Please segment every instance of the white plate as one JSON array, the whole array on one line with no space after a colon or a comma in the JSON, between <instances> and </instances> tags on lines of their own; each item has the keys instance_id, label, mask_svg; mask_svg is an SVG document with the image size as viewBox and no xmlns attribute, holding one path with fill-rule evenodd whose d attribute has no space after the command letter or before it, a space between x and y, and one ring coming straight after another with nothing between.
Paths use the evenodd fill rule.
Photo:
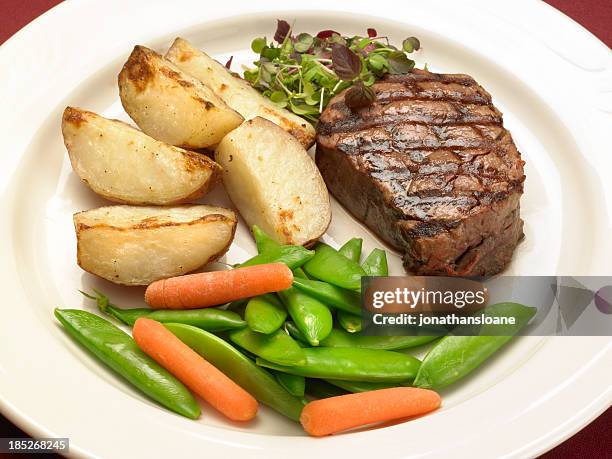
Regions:
<instances>
[{"instance_id":1,"label":"white plate","mask_svg":"<svg viewBox=\"0 0 612 459\"><path fill-rule=\"evenodd\" d=\"M71 172L59 130L62 109L69 104L125 119L118 102L116 75L134 44L140 43L164 51L175 36L184 36L221 59L234 55L234 62L249 62L252 37L273 34L276 18L296 19L296 29L314 32L328 27L347 33L364 33L366 27L375 27L396 42L411 34L420 37L424 50L417 59L434 70L470 73L492 93L527 163L527 181L522 206L527 238L519 247L509 272L515 274L609 274L612 197L612 163L608 138L612 119L612 60L611 51L583 29L542 2L469 2L309 1L290 12L288 2L119 1L65 2L36 20L0 48L0 122L3 144L0 160L0 267L3 307L0 323L0 406L4 414L32 435L70 437L73 456L124 457L191 457L199 453L209 457L327 457L333 455L400 457L488 457L536 455L559 443L601 413L611 402L612 341L608 338L522 338L463 383L444 393L444 408L428 417L390 427L320 439L306 438L300 428L266 408L252 427L230 424L205 407L200 422L186 420L152 404L96 362L64 334L51 315L54 306L92 308L84 303L75 289L99 286L121 304L140 304L142 290L119 289L85 274L76 265L71 213L103 204ZM368 250L380 243L335 204L334 219L326 238L333 243L361 234ZM226 261L235 262L254 252L254 245L242 225ZM217 190L206 202L224 202L223 190ZM393 271L402 273L397 257L393 259Z\"/></svg>"}]
</instances>

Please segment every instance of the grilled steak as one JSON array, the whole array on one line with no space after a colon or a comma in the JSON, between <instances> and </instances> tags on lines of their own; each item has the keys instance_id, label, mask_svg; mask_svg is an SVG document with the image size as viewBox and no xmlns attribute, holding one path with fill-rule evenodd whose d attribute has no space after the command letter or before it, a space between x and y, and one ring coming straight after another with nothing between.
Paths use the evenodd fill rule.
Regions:
<instances>
[{"instance_id":1,"label":"grilled steak","mask_svg":"<svg viewBox=\"0 0 612 459\"><path fill-rule=\"evenodd\" d=\"M417 70L405 75L389 75L373 85L377 100L372 106L354 111L345 106L345 91L332 99L320 118L317 130L316 162L330 191L355 217L362 221L390 245L404 253L404 265L407 270L422 275L472 276L497 274L509 263L514 249L523 236L523 223L519 215L519 201L523 192L524 164L510 134L503 126L502 114L493 106L491 96L469 76L457 74L438 74Z\"/></svg>"}]
</instances>

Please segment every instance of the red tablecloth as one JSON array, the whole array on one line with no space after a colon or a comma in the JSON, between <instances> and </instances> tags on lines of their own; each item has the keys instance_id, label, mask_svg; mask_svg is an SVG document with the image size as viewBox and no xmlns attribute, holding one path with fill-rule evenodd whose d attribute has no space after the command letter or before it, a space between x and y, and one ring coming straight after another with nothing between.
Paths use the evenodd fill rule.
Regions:
<instances>
[{"instance_id":1,"label":"red tablecloth","mask_svg":"<svg viewBox=\"0 0 612 459\"><path fill-rule=\"evenodd\" d=\"M612 409L608 409L605 413L588 426L571 438L541 457L547 459L560 458L564 459L577 458L612 458ZM612 47L612 0L547 0L547 2L563 12L588 29L610 47ZM0 0L0 43L4 42L17 31L38 16L59 2L58 0ZM26 436L0 415L0 438Z\"/></svg>"}]
</instances>

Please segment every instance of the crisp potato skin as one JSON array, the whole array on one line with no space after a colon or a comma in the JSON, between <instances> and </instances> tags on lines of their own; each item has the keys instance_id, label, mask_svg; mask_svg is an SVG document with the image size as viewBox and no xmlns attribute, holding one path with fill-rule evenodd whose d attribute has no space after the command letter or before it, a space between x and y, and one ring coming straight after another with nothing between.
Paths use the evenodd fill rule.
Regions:
<instances>
[{"instance_id":1,"label":"crisp potato skin","mask_svg":"<svg viewBox=\"0 0 612 459\"><path fill-rule=\"evenodd\" d=\"M79 176L95 193L114 202L138 205L169 205L189 202L200 198L221 179L221 167L206 156L163 143L120 121L107 119L91 112L68 106L64 112L62 122L62 131L73 169Z\"/></svg>"},{"instance_id":2,"label":"crisp potato skin","mask_svg":"<svg viewBox=\"0 0 612 459\"><path fill-rule=\"evenodd\" d=\"M125 285L147 285L156 280L185 274L195 270L221 257L228 249L233 239L237 223L236 215L228 209L202 205L159 207L110 206L77 213L73 217L77 240L77 263L84 270L114 283Z\"/></svg>"},{"instance_id":3,"label":"crisp potato skin","mask_svg":"<svg viewBox=\"0 0 612 459\"><path fill-rule=\"evenodd\" d=\"M143 46L136 46L118 76L119 91L123 107L129 115L145 133L156 139L173 145L191 149L205 148L216 144L229 132L241 124L244 118L231 108L208 87L195 78L185 73L172 63L153 51Z\"/></svg>"},{"instance_id":4,"label":"crisp potato skin","mask_svg":"<svg viewBox=\"0 0 612 459\"><path fill-rule=\"evenodd\" d=\"M315 129L309 122L289 111L279 107L252 87L247 81L229 72L225 67L202 51L196 48L187 41L177 37L165 57L185 72L193 76L208 86L231 107L238 112L247 120L259 116L273 122L295 137L306 150L311 147L315 139Z\"/></svg>"},{"instance_id":5,"label":"crisp potato skin","mask_svg":"<svg viewBox=\"0 0 612 459\"><path fill-rule=\"evenodd\" d=\"M225 137L218 146L214 157L223 169L223 183L231 199L249 226L256 224L282 244L307 245L319 238L326 231L331 219L331 211L329 197L325 184L313 160L295 138L272 122L259 117L247 121Z\"/></svg>"}]
</instances>

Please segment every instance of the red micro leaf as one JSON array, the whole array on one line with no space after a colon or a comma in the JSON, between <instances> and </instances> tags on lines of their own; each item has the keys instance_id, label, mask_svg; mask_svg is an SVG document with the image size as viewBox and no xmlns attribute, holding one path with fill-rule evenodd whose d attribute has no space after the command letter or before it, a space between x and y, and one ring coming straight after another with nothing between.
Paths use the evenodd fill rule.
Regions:
<instances>
[{"instance_id":1,"label":"red micro leaf","mask_svg":"<svg viewBox=\"0 0 612 459\"><path fill-rule=\"evenodd\" d=\"M288 34L290 30L290 26L288 22L284 20L277 19L277 27L276 31L274 35L274 39L279 43L283 43Z\"/></svg>"},{"instance_id":2,"label":"red micro leaf","mask_svg":"<svg viewBox=\"0 0 612 459\"><path fill-rule=\"evenodd\" d=\"M333 30L321 30L316 36L321 39L326 39L330 37L335 34L337 35L341 35L339 33Z\"/></svg>"},{"instance_id":3,"label":"red micro leaf","mask_svg":"<svg viewBox=\"0 0 612 459\"><path fill-rule=\"evenodd\" d=\"M233 55L231 56L230 57L225 64L225 67L228 69L232 68L231 67L231 66L233 59Z\"/></svg>"},{"instance_id":4,"label":"red micro leaf","mask_svg":"<svg viewBox=\"0 0 612 459\"><path fill-rule=\"evenodd\" d=\"M341 45L334 45L332 48L332 67L335 73L343 80L351 80L359 76L362 66L360 58L351 50L347 46Z\"/></svg>"},{"instance_id":5,"label":"red micro leaf","mask_svg":"<svg viewBox=\"0 0 612 459\"><path fill-rule=\"evenodd\" d=\"M368 28L367 31L368 37L371 38L372 38L377 36L377 32L376 29L372 28Z\"/></svg>"}]
</instances>

